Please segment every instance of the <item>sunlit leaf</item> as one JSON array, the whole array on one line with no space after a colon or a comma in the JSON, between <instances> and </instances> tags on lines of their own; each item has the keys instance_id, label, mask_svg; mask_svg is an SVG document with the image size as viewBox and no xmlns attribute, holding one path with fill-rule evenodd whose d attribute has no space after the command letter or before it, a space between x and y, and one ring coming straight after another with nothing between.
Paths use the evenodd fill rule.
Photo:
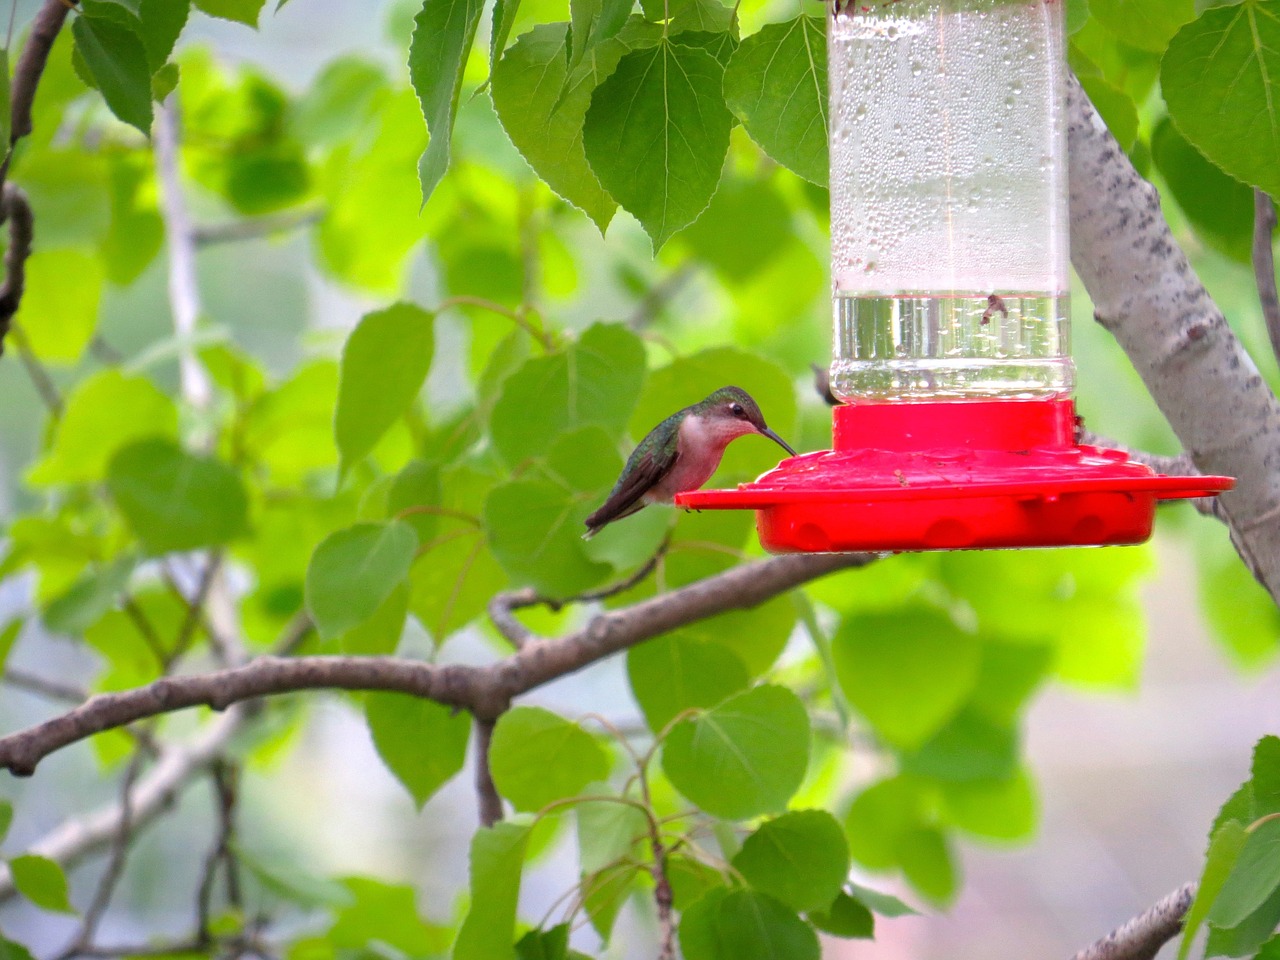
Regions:
<instances>
[{"instance_id":1,"label":"sunlit leaf","mask_svg":"<svg viewBox=\"0 0 1280 960\"><path fill-rule=\"evenodd\" d=\"M70 249L34 251L26 263L25 287L18 316L33 352L43 361L59 364L69 364L77 362L96 330L104 277L102 261L85 251Z\"/></svg>"},{"instance_id":2,"label":"sunlit leaf","mask_svg":"<svg viewBox=\"0 0 1280 960\"><path fill-rule=\"evenodd\" d=\"M370 618L408 573L417 547L417 538L412 528L401 522L384 523L360 523L330 535L315 550L306 573L306 602L321 637L336 637Z\"/></svg>"},{"instance_id":3,"label":"sunlit leaf","mask_svg":"<svg viewBox=\"0 0 1280 960\"><path fill-rule=\"evenodd\" d=\"M76 913L69 901L67 879L59 863L42 856L29 854L12 858L8 864L15 887L28 900L45 910L62 913Z\"/></svg>"},{"instance_id":4,"label":"sunlit leaf","mask_svg":"<svg viewBox=\"0 0 1280 960\"><path fill-rule=\"evenodd\" d=\"M365 698L365 716L378 754L420 807L442 786L455 776L463 767L471 724L469 715L426 699L395 693L368 693Z\"/></svg>"},{"instance_id":5,"label":"sunlit leaf","mask_svg":"<svg viewBox=\"0 0 1280 960\"><path fill-rule=\"evenodd\" d=\"M749 134L772 158L813 183L826 185L828 177L827 136L827 76L825 23L823 18L802 15L784 23L768 24L741 42L724 71L724 92L729 107L742 122Z\"/></svg>"},{"instance_id":6,"label":"sunlit leaf","mask_svg":"<svg viewBox=\"0 0 1280 960\"><path fill-rule=\"evenodd\" d=\"M664 772L680 792L707 812L728 819L741 819L781 809L800 785L809 761L809 718L800 701L786 688L764 685L730 698L716 707L676 724L664 744L662 763Z\"/></svg>"},{"instance_id":7,"label":"sunlit leaf","mask_svg":"<svg viewBox=\"0 0 1280 960\"><path fill-rule=\"evenodd\" d=\"M1280 194L1280 89L1275 78L1280 77L1280 11L1275 3L1250 1L1237 6L1213 8L1182 29L1170 44L1161 65L1161 87L1172 118L1183 135L1211 161L1236 178L1273 194Z\"/></svg>"},{"instance_id":8,"label":"sunlit leaf","mask_svg":"<svg viewBox=\"0 0 1280 960\"><path fill-rule=\"evenodd\" d=\"M724 69L708 52L665 40L654 47L633 51L620 60L616 69L593 93L583 128L583 145L592 170L617 202L640 220L657 250L671 235L690 223L706 208L717 187L728 146L731 116L721 93Z\"/></svg>"},{"instance_id":9,"label":"sunlit leaf","mask_svg":"<svg viewBox=\"0 0 1280 960\"><path fill-rule=\"evenodd\" d=\"M152 121L151 73L148 65L147 50L137 33L118 22L105 18L82 15L74 18L72 29L77 47L109 107L116 116L135 127L145 135L149 135Z\"/></svg>"},{"instance_id":10,"label":"sunlit leaf","mask_svg":"<svg viewBox=\"0 0 1280 960\"><path fill-rule=\"evenodd\" d=\"M414 20L415 26L409 52L410 80L420 102L431 137L419 163L419 176L424 204L431 195L448 167L453 124L463 79L463 70L473 41L483 5L479 0L426 0Z\"/></svg>"},{"instance_id":11,"label":"sunlit leaf","mask_svg":"<svg viewBox=\"0 0 1280 960\"><path fill-rule=\"evenodd\" d=\"M107 472L107 484L114 500L145 547L156 554L224 544L245 531L248 511L247 495L239 476L231 467L215 459L188 453L169 440L155 439L138 442L120 450L112 459Z\"/></svg>"},{"instance_id":12,"label":"sunlit leaf","mask_svg":"<svg viewBox=\"0 0 1280 960\"><path fill-rule=\"evenodd\" d=\"M343 352L334 428L337 445L342 458L340 470L343 474L355 463L367 455L390 427L408 408L422 387L431 364L434 350L433 315L413 304L400 303L386 309L365 315L347 339Z\"/></svg>"},{"instance_id":13,"label":"sunlit leaf","mask_svg":"<svg viewBox=\"0 0 1280 960\"><path fill-rule=\"evenodd\" d=\"M516 913L525 848L531 829L526 825L509 822L500 823L478 830L472 839L470 853L470 907L459 931L453 950L453 960L497 960L514 956L513 948Z\"/></svg>"},{"instance_id":14,"label":"sunlit leaf","mask_svg":"<svg viewBox=\"0 0 1280 960\"><path fill-rule=\"evenodd\" d=\"M608 757L595 738L577 725L545 709L536 707L516 707L504 713L495 726L490 749L491 772L498 790L520 811L537 811L553 801L576 795L589 783L603 779L608 771Z\"/></svg>"},{"instance_id":15,"label":"sunlit leaf","mask_svg":"<svg viewBox=\"0 0 1280 960\"><path fill-rule=\"evenodd\" d=\"M801 912L823 909L831 905L844 883L849 867L849 855L843 829L831 814L822 810L791 811L764 823L746 838L732 863L751 887L775 898L794 910Z\"/></svg>"}]
</instances>

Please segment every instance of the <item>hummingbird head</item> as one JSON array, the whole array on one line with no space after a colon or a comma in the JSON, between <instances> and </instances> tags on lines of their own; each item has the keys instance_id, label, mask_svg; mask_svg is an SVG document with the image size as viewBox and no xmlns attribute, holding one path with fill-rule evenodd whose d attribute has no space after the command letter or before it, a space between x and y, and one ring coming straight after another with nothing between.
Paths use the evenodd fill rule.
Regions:
<instances>
[{"instance_id":1,"label":"hummingbird head","mask_svg":"<svg viewBox=\"0 0 1280 960\"><path fill-rule=\"evenodd\" d=\"M704 421L706 430L726 443L739 436L754 432L769 438L781 446L792 456L796 455L795 451L778 435L768 427L756 402L747 392L736 386L727 386L719 389L693 407L692 412Z\"/></svg>"}]
</instances>

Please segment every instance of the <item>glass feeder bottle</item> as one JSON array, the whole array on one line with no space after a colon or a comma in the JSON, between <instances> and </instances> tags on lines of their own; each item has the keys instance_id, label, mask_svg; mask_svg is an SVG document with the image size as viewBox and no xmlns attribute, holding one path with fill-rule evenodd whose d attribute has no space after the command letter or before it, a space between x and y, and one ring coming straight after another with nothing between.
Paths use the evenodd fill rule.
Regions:
<instances>
[{"instance_id":1,"label":"glass feeder bottle","mask_svg":"<svg viewBox=\"0 0 1280 960\"><path fill-rule=\"evenodd\" d=\"M835 329L831 387L839 399L853 403L1066 398L1074 385L1069 339L1064 0L838 0L828 18L833 313Z\"/></svg>"}]
</instances>

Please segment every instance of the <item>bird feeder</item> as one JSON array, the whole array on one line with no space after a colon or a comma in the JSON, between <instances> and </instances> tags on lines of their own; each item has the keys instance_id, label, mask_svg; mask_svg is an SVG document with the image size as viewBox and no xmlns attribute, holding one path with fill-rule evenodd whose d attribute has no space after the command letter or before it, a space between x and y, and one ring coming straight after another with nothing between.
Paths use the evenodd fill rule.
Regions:
<instances>
[{"instance_id":1,"label":"bird feeder","mask_svg":"<svg viewBox=\"0 0 1280 960\"><path fill-rule=\"evenodd\" d=\"M763 546L777 553L1130 544L1149 538L1157 500L1206 496L1230 488L1231 478L1161 476L1119 451L1080 444L1071 393L1075 371L1070 357L1064 0L839 0L828 8L829 130L834 353L829 382L835 398L832 450L797 456L737 490L690 491L677 496L676 504L693 509L755 508Z\"/></svg>"}]
</instances>

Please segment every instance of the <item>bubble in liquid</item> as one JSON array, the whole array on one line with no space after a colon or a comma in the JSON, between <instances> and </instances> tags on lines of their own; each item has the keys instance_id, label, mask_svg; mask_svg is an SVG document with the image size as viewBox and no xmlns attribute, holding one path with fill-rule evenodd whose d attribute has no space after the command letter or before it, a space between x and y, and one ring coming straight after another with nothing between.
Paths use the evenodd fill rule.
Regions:
<instances>
[{"instance_id":1,"label":"bubble in liquid","mask_svg":"<svg viewBox=\"0 0 1280 960\"><path fill-rule=\"evenodd\" d=\"M923 65L918 61L916 61L911 64L911 72L913 76L920 76L923 71Z\"/></svg>"}]
</instances>

